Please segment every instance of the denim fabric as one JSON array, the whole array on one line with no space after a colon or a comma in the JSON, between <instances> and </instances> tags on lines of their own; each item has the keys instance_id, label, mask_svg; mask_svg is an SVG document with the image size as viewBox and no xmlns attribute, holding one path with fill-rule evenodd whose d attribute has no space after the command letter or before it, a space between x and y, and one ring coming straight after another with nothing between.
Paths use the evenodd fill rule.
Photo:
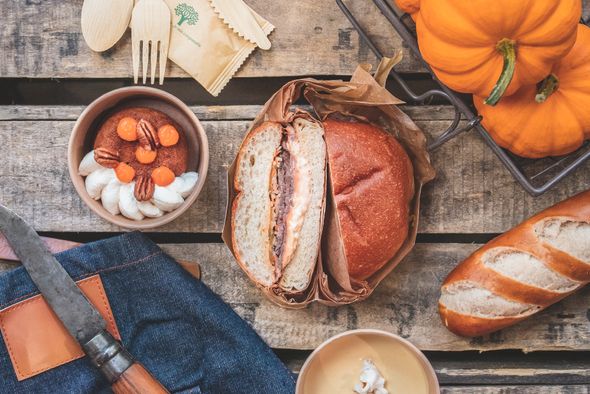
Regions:
<instances>
[{"instance_id":1,"label":"denim fabric","mask_svg":"<svg viewBox=\"0 0 590 394\"><path fill-rule=\"evenodd\" d=\"M245 322L203 284L192 277L152 242L140 233L130 233L121 236L93 243L55 255L70 275L77 280L99 273L109 300L125 347L172 392L189 393L294 393L294 378L271 350ZM23 381L17 382L4 341L0 341L0 393L81 393L110 392L109 385L84 357ZM0 274L0 304L3 308L17 302L18 298L37 291L23 267Z\"/></svg>"}]
</instances>

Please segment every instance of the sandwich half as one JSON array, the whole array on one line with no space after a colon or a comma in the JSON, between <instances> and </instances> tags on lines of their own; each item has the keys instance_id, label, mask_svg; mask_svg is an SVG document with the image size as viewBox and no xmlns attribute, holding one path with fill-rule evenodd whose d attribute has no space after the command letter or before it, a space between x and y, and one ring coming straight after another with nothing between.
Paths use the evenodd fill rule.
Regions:
<instances>
[{"instance_id":1,"label":"sandwich half","mask_svg":"<svg viewBox=\"0 0 590 394\"><path fill-rule=\"evenodd\" d=\"M253 281L264 287L276 287L285 292L300 292L308 288L315 268L319 251L326 176L326 148L321 124L303 117L295 117L291 123L285 125L277 122L264 122L249 133L238 153L234 185L237 194L232 207L232 239L234 252L238 262Z\"/></svg>"}]
</instances>

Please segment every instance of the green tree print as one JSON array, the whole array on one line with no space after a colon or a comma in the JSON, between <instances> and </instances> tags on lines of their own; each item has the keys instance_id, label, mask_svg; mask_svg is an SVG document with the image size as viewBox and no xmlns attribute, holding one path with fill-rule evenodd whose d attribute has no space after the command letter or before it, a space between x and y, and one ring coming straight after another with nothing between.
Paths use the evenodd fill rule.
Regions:
<instances>
[{"instance_id":1,"label":"green tree print","mask_svg":"<svg viewBox=\"0 0 590 394\"><path fill-rule=\"evenodd\" d=\"M180 17L180 18L177 24L179 26L186 22L190 25L195 25L198 20L198 14L192 6L185 3L180 3L175 9L175 14Z\"/></svg>"}]
</instances>

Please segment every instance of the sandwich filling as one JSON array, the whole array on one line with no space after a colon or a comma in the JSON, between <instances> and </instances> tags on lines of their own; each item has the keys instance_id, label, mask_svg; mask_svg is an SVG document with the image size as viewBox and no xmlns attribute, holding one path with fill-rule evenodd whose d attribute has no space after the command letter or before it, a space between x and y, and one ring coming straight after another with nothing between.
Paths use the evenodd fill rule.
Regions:
<instances>
[{"instance_id":1,"label":"sandwich filling","mask_svg":"<svg viewBox=\"0 0 590 394\"><path fill-rule=\"evenodd\" d=\"M271 173L270 188L271 211L270 244L270 259L275 268L275 278L280 278L282 272L291 260L295 252L299 235L311 197L309 177L304 175L308 168L308 164L299 152L300 148L293 128L289 126L284 130L282 141L275 154Z\"/></svg>"}]
</instances>

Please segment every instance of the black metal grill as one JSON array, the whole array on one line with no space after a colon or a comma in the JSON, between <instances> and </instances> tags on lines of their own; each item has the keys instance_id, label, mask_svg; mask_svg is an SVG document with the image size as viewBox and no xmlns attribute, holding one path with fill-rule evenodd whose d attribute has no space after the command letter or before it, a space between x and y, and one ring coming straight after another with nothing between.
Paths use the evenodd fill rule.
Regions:
<instances>
[{"instance_id":1,"label":"black metal grill","mask_svg":"<svg viewBox=\"0 0 590 394\"><path fill-rule=\"evenodd\" d=\"M588 141L576 151L564 156L539 159L528 159L517 156L499 147L481 124L481 117L476 112L470 99L461 97L439 81L422 57L418 48L414 24L409 14L398 14L397 10L386 0L372 0L387 21L391 24L429 72L433 79L439 85L440 89L433 89L420 94L414 92L397 72L393 71L389 74L409 98L412 104L422 104L434 98L438 98L452 105L455 110L455 116L450 126L439 136L429 144L429 150L434 150L449 140L462 133L474 129L476 130L513 176L530 195L537 196L542 194L554 186L577 168L590 157L590 142ZM384 56L371 39L343 0L336 0L337 4L371 50L379 59ZM468 122L464 126L460 119L464 119ZM587 24L588 20L581 20Z\"/></svg>"}]
</instances>

